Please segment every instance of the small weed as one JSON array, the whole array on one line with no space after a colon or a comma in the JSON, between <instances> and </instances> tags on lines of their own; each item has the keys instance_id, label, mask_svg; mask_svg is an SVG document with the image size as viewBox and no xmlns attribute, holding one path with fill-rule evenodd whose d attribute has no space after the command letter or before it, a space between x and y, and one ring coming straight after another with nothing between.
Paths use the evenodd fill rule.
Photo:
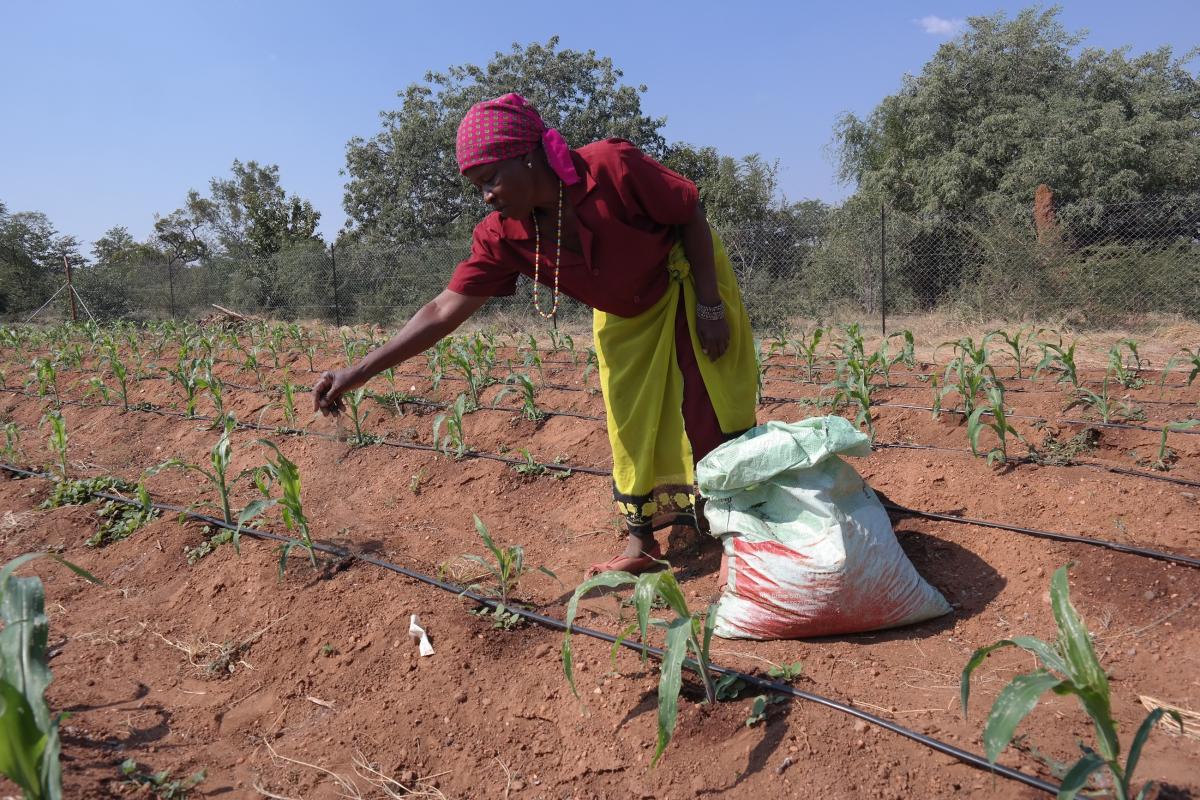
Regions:
<instances>
[{"instance_id":1,"label":"small weed","mask_svg":"<svg viewBox=\"0 0 1200 800\"><path fill-rule=\"evenodd\" d=\"M1049 432L1041 445L1037 447L1027 442L1029 460L1036 464L1048 466L1065 466L1075 463L1079 456L1095 450L1099 443L1100 434L1093 428L1086 428L1063 443L1057 439L1057 432ZM1035 422L1035 426L1042 430L1046 427L1044 423L1039 425Z\"/></svg>"},{"instance_id":2,"label":"small weed","mask_svg":"<svg viewBox=\"0 0 1200 800\"><path fill-rule=\"evenodd\" d=\"M801 662L786 663L774 665L767 669L767 673L769 677L789 683L791 683L800 678L803 672L803 666Z\"/></svg>"},{"instance_id":3,"label":"small weed","mask_svg":"<svg viewBox=\"0 0 1200 800\"><path fill-rule=\"evenodd\" d=\"M420 468L417 473L411 474L408 486L411 493L415 496L419 496L422 489L422 484L427 475L427 474L424 468Z\"/></svg>"},{"instance_id":4,"label":"small weed","mask_svg":"<svg viewBox=\"0 0 1200 800\"><path fill-rule=\"evenodd\" d=\"M206 771L202 769L186 779L172 779L168 770L152 773L140 771L136 761L130 757L120 765L121 773L124 777L123 784L144 791L143 787L148 787L148 792L160 800L184 800L188 792L206 779Z\"/></svg>"},{"instance_id":5,"label":"small weed","mask_svg":"<svg viewBox=\"0 0 1200 800\"><path fill-rule=\"evenodd\" d=\"M214 534L209 526L204 526L200 531L205 538L199 545L194 548L187 549L185 554L188 564L193 566L201 560L215 551L220 545L232 542L233 531L226 529L221 529Z\"/></svg>"},{"instance_id":6,"label":"small weed","mask_svg":"<svg viewBox=\"0 0 1200 800\"><path fill-rule=\"evenodd\" d=\"M513 465L513 469L519 474L525 477L537 477L543 475L547 472L546 468L537 462L533 456L527 448L522 448L520 452L522 462Z\"/></svg>"},{"instance_id":7,"label":"small weed","mask_svg":"<svg viewBox=\"0 0 1200 800\"><path fill-rule=\"evenodd\" d=\"M159 512L153 507L151 499L143 483L138 483L135 491L139 501L137 506L111 500L106 501L96 512L101 521L97 532L86 540L86 545L93 547L103 546L128 537L158 516Z\"/></svg>"}]
</instances>

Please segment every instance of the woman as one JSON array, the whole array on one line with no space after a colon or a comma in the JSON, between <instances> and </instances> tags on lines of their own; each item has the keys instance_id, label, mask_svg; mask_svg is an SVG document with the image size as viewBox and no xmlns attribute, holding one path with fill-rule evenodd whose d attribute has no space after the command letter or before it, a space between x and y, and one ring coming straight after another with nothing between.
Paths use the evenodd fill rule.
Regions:
<instances>
[{"instance_id":1,"label":"woman","mask_svg":"<svg viewBox=\"0 0 1200 800\"><path fill-rule=\"evenodd\" d=\"M323 374L314 388L314 407L325 413L340 411L342 395L382 371L426 350L458 327L491 297L513 295L520 273L532 278L532 301L539 314L552 319L563 293L594 308L594 336L613 458L614 495L630 534L624 552L590 568L589 573L617 569L638 573L653 568L663 555L653 532L666 525L695 522L693 464L714 447L754 426L757 372L750 327L729 261L707 222L694 183L655 162L625 140L607 139L573 151L520 95L510 94L472 106L457 130L457 157L460 169L494 210L474 230L471 255L456 267L447 289L416 313L394 338L353 366Z\"/></svg>"}]
</instances>

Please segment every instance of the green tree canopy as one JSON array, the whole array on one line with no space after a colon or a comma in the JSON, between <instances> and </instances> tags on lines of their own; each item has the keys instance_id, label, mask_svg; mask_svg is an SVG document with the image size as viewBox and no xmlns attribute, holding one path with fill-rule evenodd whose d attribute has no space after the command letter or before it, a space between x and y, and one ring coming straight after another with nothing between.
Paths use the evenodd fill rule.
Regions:
<instances>
[{"instance_id":1,"label":"green tree canopy","mask_svg":"<svg viewBox=\"0 0 1200 800\"><path fill-rule=\"evenodd\" d=\"M73 236L60 234L45 214L40 212L9 212L4 204L0 201L0 313L31 310L41 304L65 279L64 258L68 259L73 267L82 267L87 261L80 251L80 242Z\"/></svg>"},{"instance_id":2,"label":"green tree canopy","mask_svg":"<svg viewBox=\"0 0 1200 800\"><path fill-rule=\"evenodd\" d=\"M643 114L640 100L647 87L622 84L623 72L592 50L584 52L558 48L558 37L552 37L546 44L514 45L509 52L497 52L485 67L468 64L426 74L424 80L400 92L401 108L380 113L383 130L369 139L357 137L348 141L344 203L350 235L374 243L392 244L466 233L484 213L482 202L459 175L455 157L455 135L459 122L473 103L515 91L529 99L550 126L559 129L569 144L576 147L609 136L625 137L650 154L661 157L666 147L660 131L666 120Z\"/></svg>"},{"instance_id":3,"label":"green tree canopy","mask_svg":"<svg viewBox=\"0 0 1200 800\"><path fill-rule=\"evenodd\" d=\"M196 232L194 238L216 243L221 251L238 258L267 258L293 245L321 240L316 231L320 216L309 201L293 194L289 196L280 183L279 167L273 164L261 165L254 160L244 163L234 159L231 178L214 177L210 182L211 197L204 197L194 190L189 192L183 216L200 223L206 235Z\"/></svg>"},{"instance_id":4,"label":"green tree canopy","mask_svg":"<svg viewBox=\"0 0 1200 800\"><path fill-rule=\"evenodd\" d=\"M842 180L858 182L859 192L886 200L901 210L917 212L957 211L990 199L1017 201L1028 207L1039 184L1048 184L1062 203L1088 198L1108 203L1130 201L1160 193L1195 191L1200 175L1200 79L1186 67L1198 50L1175 59L1169 46L1132 58L1127 49L1077 49L1085 34L1068 32L1058 21L1059 8L1042 11L1027 8L1010 20L1003 15L968 18L969 29L957 39L942 45L918 76L906 76L899 92L885 98L865 120L847 113L836 130Z\"/></svg>"}]
</instances>

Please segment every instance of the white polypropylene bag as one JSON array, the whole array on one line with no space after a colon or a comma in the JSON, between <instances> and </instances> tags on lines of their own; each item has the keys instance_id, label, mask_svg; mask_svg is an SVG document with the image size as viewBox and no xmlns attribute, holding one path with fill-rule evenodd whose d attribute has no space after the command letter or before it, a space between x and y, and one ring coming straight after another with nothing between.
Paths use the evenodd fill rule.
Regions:
<instances>
[{"instance_id":1,"label":"white polypropylene bag","mask_svg":"<svg viewBox=\"0 0 1200 800\"><path fill-rule=\"evenodd\" d=\"M794 423L768 422L713 450L698 463L696 475L700 493L708 500L704 511L713 535L721 538L728 561L728 581L717 607L716 635L728 638L769 639L808 637L882 629L923 621L951 611L944 597L919 575L898 544L886 512L873 491L838 454L865 456L870 453L870 440L845 419L827 415Z\"/></svg>"}]
</instances>

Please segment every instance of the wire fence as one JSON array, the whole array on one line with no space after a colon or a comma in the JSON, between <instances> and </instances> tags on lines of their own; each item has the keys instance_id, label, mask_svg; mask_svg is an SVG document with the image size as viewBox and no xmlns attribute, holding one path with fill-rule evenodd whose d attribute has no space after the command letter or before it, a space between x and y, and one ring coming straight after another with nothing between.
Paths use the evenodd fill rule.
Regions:
<instances>
[{"instance_id":1,"label":"wire fence","mask_svg":"<svg viewBox=\"0 0 1200 800\"><path fill-rule=\"evenodd\" d=\"M765 334L785 329L796 319L880 319L901 314L942 311L963 319L1066 320L1080 326L1111 326L1162 314L1200 320L1200 195L1131 203L1072 202L1050 212L999 204L953 215L916 215L855 201L812 218L778 214L761 223L721 231L756 329ZM198 318L211 311L211 304L278 319L316 319L337 324L402 322L445 287L454 268L470 249L466 241L430 241L389 249L361 245L296 247L266 259L208 258L196 264L136 263L74 269L73 282L83 307L98 319ZM39 316L62 317L70 311L67 291L47 302L64 279L61 273L47 276L43 288L26 286L21 297L10 292L2 313L9 319L22 319L44 304ZM532 318L529 282L523 278L514 297L493 299L481 313ZM563 320L585 321L588 309L564 298L559 314Z\"/></svg>"}]
</instances>

